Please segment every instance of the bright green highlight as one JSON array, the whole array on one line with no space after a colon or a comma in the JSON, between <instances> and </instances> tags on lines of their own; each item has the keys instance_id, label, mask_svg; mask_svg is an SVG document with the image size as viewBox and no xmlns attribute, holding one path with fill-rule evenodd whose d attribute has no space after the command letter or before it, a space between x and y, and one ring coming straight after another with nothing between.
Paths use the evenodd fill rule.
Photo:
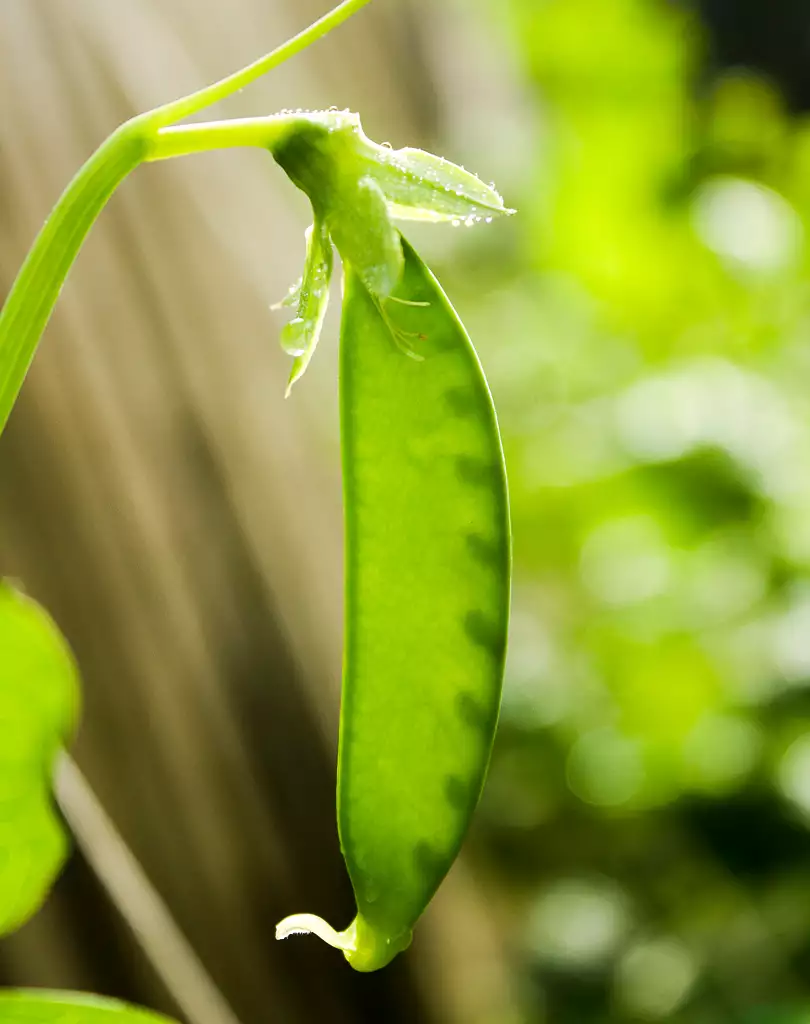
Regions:
<instances>
[{"instance_id":1,"label":"bright green highlight","mask_svg":"<svg viewBox=\"0 0 810 1024\"><path fill-rule=\"evenodd\" d=\"M175 1024L166 1017L138 1009L121 1002L83 994L40 990L12 990L0 992L0 1020L5 1024Z\"/></svg>"},{"instance_id":2,"label":"bright green highlight","mask_svg":"<svg viewBox=\"0 0 810 1024\"><path fill-rule=\"evenodd\" d=\"M346 932L335 933L307 914L281 923L280 938L295 931L312 931L339 947L357 970L377 970L408 945L413 927L458 853L483 785L497 721L506 644L510 588L510 540L506 476L494 408L481 367L467 335L437 281L405 241L403 277L384 307L369 293L352 267L347 267L341 346L341 406L346 533L346 627L339 763L338 817L341 843L357 901L358 918ZM408 358L392 336L392 328L408 340L419 359Z\"/></svg>"},{"instance_id":3,"label":"bright green highlight","mask_svg":"<svg viewBox=\"0 0 810 1024\"><path fill-rule=\"evenodd\" d=\"M58 752L74 730L79 702L78 678L71 654L54 624L39 607L6 584L0 583L0 782L0 934L10 932L26 921L39 907L64 860L67 845L51 802L51 775Z\"/></svg>"}]
</instances>

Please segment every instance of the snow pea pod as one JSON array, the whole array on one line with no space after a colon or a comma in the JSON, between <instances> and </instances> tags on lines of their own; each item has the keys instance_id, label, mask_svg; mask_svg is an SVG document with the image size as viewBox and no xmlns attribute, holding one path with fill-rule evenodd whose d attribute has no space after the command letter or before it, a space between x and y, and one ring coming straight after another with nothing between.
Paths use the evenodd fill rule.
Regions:
<instances>
[{"instance_id":1,"label":"snow pea pod","mask_svg":"<svg viewBox=\"0 0 810 1024\"><path fill-rule=\"evenodd\" d=\"M279 924L279 936L311 930L342 950L357 970L378 970L409 944L412 930L456 856L483 787L499 712L510 598L510 532L505 468L494 407L479 361L463 327L436 279L404 239L404 269L398 285L387 300L374 296L347 263L342 324L340 382L346 554L346 623L338 775L338 822L341 845L356 898L358 915L347 931L337 933L313 915L296 915Z\"/></svg>"}]
</instances>

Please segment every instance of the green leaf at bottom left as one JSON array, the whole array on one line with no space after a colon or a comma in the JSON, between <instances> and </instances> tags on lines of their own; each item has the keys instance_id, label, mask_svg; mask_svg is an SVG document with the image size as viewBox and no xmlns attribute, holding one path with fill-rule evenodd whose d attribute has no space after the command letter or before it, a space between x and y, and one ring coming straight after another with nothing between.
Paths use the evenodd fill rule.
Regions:
<instances>
[{"instance_id":1,"label":"green leaf at bottom left","mask_svg":"<svg viewBox=\"0 0 810 1024\"><path fill-rule=\"evenodd\" d=\"M0 1021L4 1024L175 1024L168 1018L115 1001L78 993L16 990L0 992Z\"/></svg>"},{"instance_id":2,"label":"green leaf at bottom left","mask_svg":"<svg viewBox=\"0 0 810 1024\"><path fill-rule=\"evenodd\" d=\"M54 623L37 604L0 579L0 936L20 926L39 908L65 859L67 842L52 801L52 776L57 755L75 728L79 703L78 675L70 650ZM1 1022L9 1019L0 1013Z\"/></svg>"}]
</instances>

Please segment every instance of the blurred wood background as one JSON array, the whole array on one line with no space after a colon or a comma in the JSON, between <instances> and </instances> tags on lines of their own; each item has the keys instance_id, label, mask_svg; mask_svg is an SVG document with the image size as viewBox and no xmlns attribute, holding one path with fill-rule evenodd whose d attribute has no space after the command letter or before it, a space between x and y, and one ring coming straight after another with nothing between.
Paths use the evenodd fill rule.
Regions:
<instances>
[{"instance_id":1,"label":"blurred wood background","mask_svg":"<svg viewBox=\"0 0 810 1024\"><path fill-rule=\"evenodd\" d=\"M18 578L53 613L73 644L85 681L85 712L76 754L94 787L242 1022L488 1021L498 985L497 952L460 869L411 953L377 976L357 977L337 954L313 940L274 943L274 922L292 911L314 911L341 927L354 911L334 826L335 755L341 649L341 516L337 434L335 318L307 385L283 402L287 362L277 343L280 320L267 308L300 272L307 207L264 154L229 152L140 169L112 200L73 271L0 448L0 573ZM325 11L321 0L209 0L4 0L0 8L0 291L5 292L46 213L81 162L121 120L236 69ZM346 106L362 110L369 135L423 144L436 133L437 95L415 13L407 3L375 5L331 38L216 112L239 117L290 107ZM74 856L46 909L0 949L3 983L91 989L178 1012L80 857ZM490 967L473 982L464 966L470 942ZM464 935L447 924L461 905Z\"/></svg>"}]
</instances>

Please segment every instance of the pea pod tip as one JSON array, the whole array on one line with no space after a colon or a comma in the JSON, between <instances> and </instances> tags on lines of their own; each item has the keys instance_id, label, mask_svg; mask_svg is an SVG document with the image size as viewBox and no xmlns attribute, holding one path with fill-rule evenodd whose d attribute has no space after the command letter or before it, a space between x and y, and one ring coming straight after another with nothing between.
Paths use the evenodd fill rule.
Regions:
<instances>
[{"instance_id":1,"label":"pea pod tip","mask_svg":"<svg viewBox=\"0 0 810 1024\"><path fill-rule=\"evenodd\" d=\"M393 937L383 934L359 914L345 931L339 932L317 915L302 913L288 916L276 925L276 939L281 940L298 934L314 934L331 946L342 951L346 959L355 970L362 972L371 972L386 966L399 953L410 945L412 934L411 929L406 929Z\"/></svg>"}]
</instances>

